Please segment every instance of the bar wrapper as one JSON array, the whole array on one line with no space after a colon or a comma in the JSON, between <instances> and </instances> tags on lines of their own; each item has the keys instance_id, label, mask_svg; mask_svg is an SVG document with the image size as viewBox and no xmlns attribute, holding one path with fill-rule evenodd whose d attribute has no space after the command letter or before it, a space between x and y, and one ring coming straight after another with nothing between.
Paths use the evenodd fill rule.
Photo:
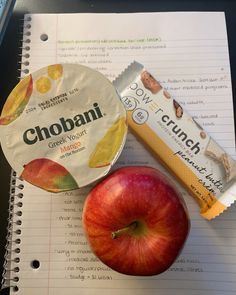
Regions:
<instances>
[{"instance_id":1,"label":"bar wrapper","mask_svg":"<svg viewBox=\"0 0 236 295\"><path fill-rule=\"evenodd\" d=\"M10 164L20 177L34 185L51 192L58 192L76 189L87 185L106 175L120 154L124 145L127 132L126 111L119 97L115 88L109 80L99 72L78 64L55 64L42 68L21 80L9 95L3 108L0 119L0 138L3 151Z\"/></svg>"},{"instance_id":2,"label":"bar wrapper","mask_svg":"<svg viewBox=\"0 0 236 295\"><path fill-rule=\"evenodd\" d=\"M117 89L126 108L128 113L128 125L134 132L152 151L158 158L182 183L190 192L199 205L201 214L205 218L209 220L216 217L231 205L236 199L236 163L202 128L181 106L143 66L137 62L133 62L113 83Z\"/></svg>"}]
</instances>

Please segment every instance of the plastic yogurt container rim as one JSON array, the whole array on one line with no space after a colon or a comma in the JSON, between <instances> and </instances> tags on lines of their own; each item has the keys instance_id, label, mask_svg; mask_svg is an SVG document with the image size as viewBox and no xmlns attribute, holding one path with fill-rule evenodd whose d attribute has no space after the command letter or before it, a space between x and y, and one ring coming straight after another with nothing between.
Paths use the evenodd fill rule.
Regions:
<instances>
[{"instance_id":1,"label":"plastic yogurt container rim","mask_svg":"<svg viewBox=\"0 0 236 295\"><path fill-rule=\"evenodd\" d=\"M124 145L127 132L126 111L113 84L101 73L88 67L77 64L54 64L40 69L23 78L10 93L3 108L0 119L0 138L3 151L10 164L20 177L34 185L51 192L58 192L76 189L85 186L106 175L120 154Z\"/></svg>"}]
</instances>

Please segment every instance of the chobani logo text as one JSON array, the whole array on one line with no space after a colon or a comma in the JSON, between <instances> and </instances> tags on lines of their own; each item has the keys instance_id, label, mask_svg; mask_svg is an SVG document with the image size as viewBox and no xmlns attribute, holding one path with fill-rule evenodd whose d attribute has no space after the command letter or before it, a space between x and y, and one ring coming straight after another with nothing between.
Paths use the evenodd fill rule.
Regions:
<instances>
[{"instance_id":1,"label":"chobani logo text","mask_svg":"<svg viewBox=\"0 0 236 295\"><path fill-rule=\"evenodd\" d=\"M79 127L93 121L103 117L103 114L102 114L100 109L98 103L94 103L93 108L83 113L75 115L73 118L65 118L63 117L59 118L59 122L54 123L48 127L44 127L36 126L34 128L30 128L26 130L23 134L23 139L26 144L31 145L49 138L59 135L64 132L72 131L75 127Z\"/></svg>"}]
</instances>

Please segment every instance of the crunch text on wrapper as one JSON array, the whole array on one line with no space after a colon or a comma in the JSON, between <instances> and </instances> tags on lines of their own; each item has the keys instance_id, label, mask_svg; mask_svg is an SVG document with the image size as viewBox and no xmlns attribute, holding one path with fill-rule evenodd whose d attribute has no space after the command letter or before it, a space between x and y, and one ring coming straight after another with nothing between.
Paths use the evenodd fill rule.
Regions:
<instances>
[{"instance_id":1,"label":"crunch text on wrapper","mask_svg":"<svg viewBox=\"0 0 236 295\"><path fill-rule=\"evenodd\" d=\"M181 106L162 86L141 64L134 62L114 81L114 83L128 112L128 123L130 127L150 148L161 161L185 186L191 193L200 206L201 215L207 219L212 219L220 214L236 200L236 163L202 128L190 115L185 112Z\"/></svg>"}]
</instances>

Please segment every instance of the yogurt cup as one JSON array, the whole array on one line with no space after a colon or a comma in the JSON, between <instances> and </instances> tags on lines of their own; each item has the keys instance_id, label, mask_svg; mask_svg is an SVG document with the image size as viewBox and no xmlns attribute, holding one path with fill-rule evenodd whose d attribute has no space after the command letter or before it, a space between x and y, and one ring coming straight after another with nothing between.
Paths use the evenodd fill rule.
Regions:
<instances>
[{"instance_id":1,"label":"yogurt cup","mask_svg":"<svg viewBox=\"0 0 236 295\"><path fill-rule=\"evenodd\" d=\"M7 99L2 111L0 119L0 138L3 151L10 164L20 177L34 185L51 192L58 192L76 189L85 186L106 175L121 153L127 134L126 111L112 83L102 74L90 68L76 64L54 64L43 68L27 76L18 83Z\"/></svg>"}]
</instances>

